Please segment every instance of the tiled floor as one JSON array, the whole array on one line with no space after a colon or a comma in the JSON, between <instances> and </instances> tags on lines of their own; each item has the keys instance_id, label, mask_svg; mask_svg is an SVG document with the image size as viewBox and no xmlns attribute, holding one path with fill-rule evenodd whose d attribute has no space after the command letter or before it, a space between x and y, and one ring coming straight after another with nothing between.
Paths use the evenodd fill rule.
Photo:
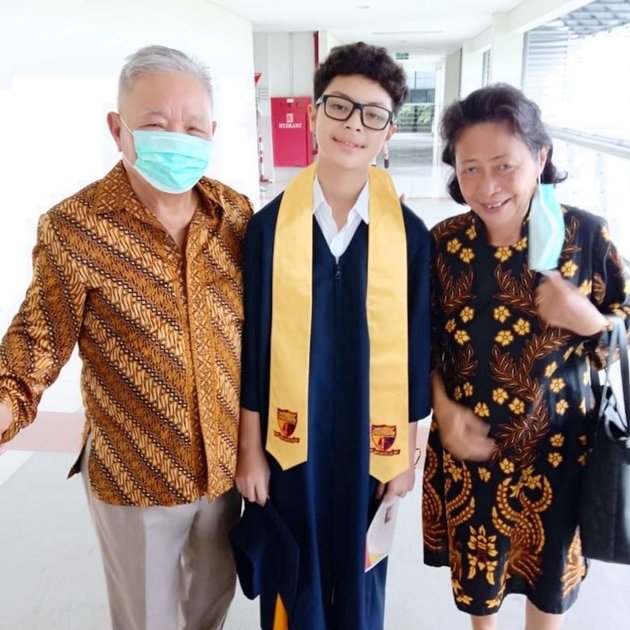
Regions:
<instances>
[{"instance_id":1,"label":"tiled floor","mask_svg":"<svg viewBox=\"0 0 630 630\"><path fill-rule=\"evenodd\" d=\"M109 627L105 592L99 554L80 481L77 477L65 482L65 477L74 460L81 429L80 414L42 414L36 425L22 434L0 458L0 630L105 630ZM420 476L419 472L415 490L401 505L394 549L390 560L386 623L387 630L462 630L469 627L468 618L457 611L452 601L448 570L424 567L422 563L420 520ZM445 216L461 211L460 207L443 197L445 172L433 165L431 139L402 137L393 141L391 148L392 173L399 192L406 194L407 202L430 226ZM579 600L567 617L566 630L626 630L630 628L630 567L593 563ZM248 602L239 591L230 612L225 630L255 630L258 626L257 602ZM502 630L522 629L523 598L512 596L505 601L499 618ZM263 204L280 191L294 171L288 169L276 173L277 181L268 186L261 200Z\"/></svg>"},{"instance_id":2,"label":"tiled floor","mask_svg":"<svg viewBox=\"0 0 630 630\"><path fill-rule=\"evenodd\" d=\"M65 476L75 456L65 453L36 453L29 457L12 477L0 485L0 538L2 549L0 556L0 630L105 630L109 627L106 598L99 554L80 480L76 477L66 482ZM388 584L386 630L464 630L469 627L466 617L457 611L452 603L448 570L424 567L421 560L419 482L414 491L401 505L394 549L390 561ZM580 598L567 617L566 630L626 630L630 625L630 567L593 563L591 573L583 585ZM239 591L229 614L226 630L256 630L258 617L257 602L247 601ZM522 627L523 598L511 596L504 603L500 616L502 630L516 630ZM0 463L8 455L0 455Z\"/></svg>"}]
</instances>

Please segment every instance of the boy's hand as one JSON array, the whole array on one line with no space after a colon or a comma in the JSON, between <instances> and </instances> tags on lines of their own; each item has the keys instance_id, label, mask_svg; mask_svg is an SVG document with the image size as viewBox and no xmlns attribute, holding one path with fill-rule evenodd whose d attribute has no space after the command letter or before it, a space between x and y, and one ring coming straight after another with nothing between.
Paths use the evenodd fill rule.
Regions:
<instances>
[{"instance_id":1,"label":"boy's hand","mask_svg":"<svg viewBox=\"0 0 630 630\"><path fill-rule=\"evenodd\" d=\"M396 496L403 497L413 489L415 482L415 467L413 466L401 473L386 484L380 483L377 486L375 497L377 500L382 498L385 503L391 500Z\"/></svg>"},{"instance_id":2,"label":"boy's hand","mask_svg":"<svg viewBox=\"0 0 630 630\"><path fill-rule=\"evenodd\" d=\"M269 466L262 447L258 446L253 446L250 448L239 448L235 479L236 486L241 495L249 501L258 503L259 505L264 506L268 499L270 472Z\"/></svg>"}]
</instances>

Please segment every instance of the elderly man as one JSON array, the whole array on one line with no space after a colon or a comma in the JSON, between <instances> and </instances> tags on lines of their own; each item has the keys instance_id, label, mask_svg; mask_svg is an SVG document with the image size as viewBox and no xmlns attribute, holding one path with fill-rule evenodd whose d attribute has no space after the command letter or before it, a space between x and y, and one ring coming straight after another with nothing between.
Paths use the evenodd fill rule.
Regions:
<instances>
[{"instance_id":1,"label":"elderly man","mask_svg":"<svg viewBox=\"0 0 630 630\"><path fill-rule=\"evenodd\" d=\"M206 68L177 50L151 45L130 56L120 75L118 113L109 112L107 123L123 159L105 176L54 207L41 218L33 258L33 279L24 301L0 345L0 443L4 443L34 419L42 392L52 384L77 342L83 363L81 383L86 414L85 448L72 473L81 469L104 561L113 627L118 630L203 630L222 627L235 587L235 574L226 534L238 517L240 501L233 488L237 437L242 309L241 260L242 237L252 209L247 199L221 183L205 178L214 128L210 80Z\"/></svg>"}]
</instances>

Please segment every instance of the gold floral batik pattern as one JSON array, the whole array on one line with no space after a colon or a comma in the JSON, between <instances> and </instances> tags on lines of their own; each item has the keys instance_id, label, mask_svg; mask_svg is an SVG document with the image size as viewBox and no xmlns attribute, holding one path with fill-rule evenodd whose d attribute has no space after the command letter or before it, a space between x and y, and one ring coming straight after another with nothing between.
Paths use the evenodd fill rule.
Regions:
<instances>
[{"instance_id":1,"label":"gold floral batik pattern","mask_svg":"<svg viewBox=\"0 0 630 630\"><path fill-rule=\"evenodd\" d=\"M581 338L565 330L545 326L536 313L535 290L541 278L527 266L527 220L523 225L520 239L512 247L490 247L484 224L471 212L445 220L434 228L433 293L433 337L435 360L441 367L449 396L489 423L498 448L490 461L480 464L460 462L442 449L436 425L431 426L424 474L423 517L425 563L436 566L450 565L453 593L458 608L473 615L496 613L508 592L524 593L543 611L560 614L571 605L586 571L577 533L577 491L586 454L586 416L592 405L589 358L596 358L599 339ZM565 208L565 240L559 266L560 273L593 302L602 313L630 314L624 264L611 242L604 221L581 210Z\"/></svg>"}]
</instances>

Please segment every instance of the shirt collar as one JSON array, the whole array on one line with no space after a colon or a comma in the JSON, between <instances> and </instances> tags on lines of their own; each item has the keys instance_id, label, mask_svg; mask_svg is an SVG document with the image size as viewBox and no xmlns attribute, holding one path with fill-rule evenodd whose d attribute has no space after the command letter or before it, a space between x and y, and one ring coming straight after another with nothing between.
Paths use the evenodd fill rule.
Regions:
<instances>
[{"instance_id":1,"label":"shirt collar","mask_svg":"<svg viewBox=\"0 0 630 630\"><path fill-rule=\"evenodd\" d=\"M364 223L369 224L369 186L367 180L360 193L354 206L350 211L355 210ZM323 191L316 175L314 180L313 191L313 214L324 204L325 207L330 208L330 207L324 196Z\"/></svg>"},{"instance_id":2,"label":"shirt collar","mask_svg":"<svg viewBox=\"0 0 630 630\"><path fill-rule=\"evenodd\" d=\"M95 192L94 201L94 209L97 214L102 214L125 210L140 214L145 214L147 210L137 197L131 185L122 161L119 161L105 177L98 182ZM223 196L220 185L204 176L195 187L200 196L202 212L212 220L220 220L223 215L223 208L226 202Z\"/></svg>"}]
</instances>

